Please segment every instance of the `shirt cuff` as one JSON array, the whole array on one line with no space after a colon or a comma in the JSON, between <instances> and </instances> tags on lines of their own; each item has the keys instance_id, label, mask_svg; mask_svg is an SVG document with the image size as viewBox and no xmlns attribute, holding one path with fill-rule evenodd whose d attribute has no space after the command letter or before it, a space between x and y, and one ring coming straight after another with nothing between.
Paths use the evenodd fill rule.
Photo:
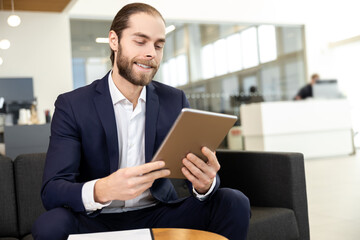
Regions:
<instances>
[{"instance_id":1,"label":"shirt cuff","mask_svg":"<svg viewBox=\"0 0 360 240\"><path fill-rule=\"evenodd\" d=\"M201 194L197 193L197 192L193 186L193 193L195 197L201 201L203 201L207 199L210 193L212 193L213 189L215 188L216 182L216 177L215 177L212 184L210 188L206 194Z\"/></svg>"},{"instance_id":2,"label":"shirt cuff","mask_svg":"<svg viewBox=\"0 0 360 240\"><path fill-rule=\"evenodd\" d=\"M104 204L102 204L95 202L94 197L94 191L95 183L100 179L96 179L85 183L82 188L82 198L83 204L87 212L92 212L102 208L110 205L111 203L111 201Z\"/></svg>"}]
</instances>

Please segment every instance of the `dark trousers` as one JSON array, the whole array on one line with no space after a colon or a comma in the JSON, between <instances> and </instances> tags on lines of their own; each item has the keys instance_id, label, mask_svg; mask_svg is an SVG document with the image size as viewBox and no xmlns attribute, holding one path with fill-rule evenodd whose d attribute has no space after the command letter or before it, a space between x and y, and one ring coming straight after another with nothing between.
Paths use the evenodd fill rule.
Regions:
<instances>
[{"instance_id":1,"label":"dark trousers","mask_svg":"<svg viewBox=\"0 0 360 240\"><path fill-rule=\"evenodd\" d=\"M145 209L121 213L101 214L95 217L90 217L86 215L72 212L70 209L62 208L56 208L46 212L38 218L33 227L32 232L35 240L66 240L69 234L88 233L110 231L126 230L144 228L184 228L204 230L220 234L232 240L245 240L248 230L250 215L250 207L248 198L239 191L231 189L221 188L216 191L209 201L201 202L194 197L190 197L180 203L174 204L161 204Z\"/></svg>"}]
</instances>

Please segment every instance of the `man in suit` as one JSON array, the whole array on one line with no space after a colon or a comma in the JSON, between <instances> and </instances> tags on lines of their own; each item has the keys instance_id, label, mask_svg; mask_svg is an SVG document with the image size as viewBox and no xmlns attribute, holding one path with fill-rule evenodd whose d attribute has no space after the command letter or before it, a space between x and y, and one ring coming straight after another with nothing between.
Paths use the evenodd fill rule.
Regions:
<instances>
[{"instance_id":1,"label":"man in suit","mask_svg":"<svg viewBox=\"0 0 360 240\"><path fill-rule=\"evenodd\" d=\"M87 86L59 96L55 104L56 109L52 121L50 142L45 166L41 196L45 207L48 211L39 217L35 223L32 232L35 239L67 239L69 234L161 227L192 228L211 231L221 234L231 239L245 239L249 223L250 211L248 198L239 191L228 189L219 189L220 180L216 174L220 167L215 154L205 147L201 150L207 158L205 162L191 153L184 158L182 172L186 176L192 196L187 198L178 198L175 190L170 180L165 177L171 173L164 169L164 161L151 162L151 158L159 147L181 110L189 105L183 92L152 80L161 62L165 40L165 23L160 13L154 8L145 4L135 3L124 6L114 18L109 35L109 41L113 68L103 79L95 81Z\"/></svg>"}]
</instances>

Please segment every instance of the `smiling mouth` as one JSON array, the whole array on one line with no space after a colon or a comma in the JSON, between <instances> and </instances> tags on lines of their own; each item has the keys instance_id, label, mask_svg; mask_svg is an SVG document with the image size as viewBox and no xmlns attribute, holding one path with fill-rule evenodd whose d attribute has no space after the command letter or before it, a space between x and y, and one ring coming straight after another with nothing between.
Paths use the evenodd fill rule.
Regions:
<instances>
[{"instance_id":1,"label":"smiling mouth","mask_svg":"<svg viewBox=\"0 0 360 240\"><path fill-rule=\"evenodd\" d=\"M136 65L140 67L146 69L150 69L154 67L143 64L135 62Z\"/></svg>"}]
</instances>

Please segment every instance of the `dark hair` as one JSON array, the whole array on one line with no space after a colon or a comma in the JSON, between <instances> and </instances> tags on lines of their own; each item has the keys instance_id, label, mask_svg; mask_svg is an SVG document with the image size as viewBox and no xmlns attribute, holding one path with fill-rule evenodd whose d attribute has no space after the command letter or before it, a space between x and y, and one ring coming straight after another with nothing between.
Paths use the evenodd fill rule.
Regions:
<instances>
[{"instance_id":1,"label":"dark hair","mask_svg":"<svg viewBox=\"0 0 360 240\"><path fill-rule=\"evenodd\" d=\"M255 86L251 86L249 89L250 93L256 93L257 91L257 87Z\"/></svg>"},{"instance_id":2,"label":"dark hair","mask_svg":"<svg viewBox=\"0 0 360 240\"><path fill-rule=\"evenodd\" d=\"M134 3L126 5L124 7L120 9L114 18L112 24L110 28L110 32L112 30L117 34L119 43L121 38L122 32L125 29L129 27L128 23L129 19L133 14L140 13L146 13L155 16L159 16L164 22L165 24L165 21L159 11L157 10L153 7L147 4L141 3ZM115 56L114 52L110 47L111 53L111 54L110 58L112 62L112 66L114 63L114 56Z\"/></svg>"},{"instance_id":3,"label":"dark hair","mask_svg":"<svg viewBox=\"0 0 360 240\"><path fill-rule=\"evenodd\" d=\"M313 79L317 78L318 80L319 76L317 73L315 73L311 75L311 79Z\"/></svg>"}]
</instances>

